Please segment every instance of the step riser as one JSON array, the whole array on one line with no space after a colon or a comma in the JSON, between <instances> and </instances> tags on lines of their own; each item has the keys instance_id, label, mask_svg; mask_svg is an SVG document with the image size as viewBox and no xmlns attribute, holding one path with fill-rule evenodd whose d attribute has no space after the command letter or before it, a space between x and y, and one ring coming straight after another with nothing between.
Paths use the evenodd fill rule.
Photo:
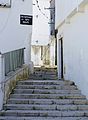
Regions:
<instances>
[{"instance_id":1,"label":"step riser","mask_svg":"<svg viewBox=\"0 0 88 120\"><path fill-rule=\"evenodd\" d=\"M71 110L69 111L74 111L81 110L79 111L83 110L81 111L86 110L88 110L88 104L87 106L85 105L86 106L82 105L83 106L79 105L81 106L71 105L62 105L64 106L60 105L58 105L54 106L56 105L52 106L54 105L51 106L47 105L49 106L43 105L36 105L38 106L34 105L35 106L31 105L7 105L9 106L4 106L4 109L11 110L53 110L62 111L66 111Z\"/></svg>"},{"instance_id":2,"label":"step riser","mask_svg":"<svg viewBox=\"0 0 88 120\"><path fill-rule=\"evenodd\" d=\"M50 89L63 90L77 90L77 87L73 86L60 86L56 85L58 86L54 85L49 85L51 86L45 85L41 85L43 86L39 85L38 86L36 85L37 86L31 85L17 85L16 88L19 89Z\"/></svg>"},{"instance_id":3,"label":"step riser","mask_svg":"<svg viewBox=\"0 0 88 120\"><path fill-rule=\"evenodd\" d=\"M49 81L51 82L47 81L38 81L40 82L36 81L26 81L22 82L24 81L19 81L18 84L21 85L73 85L74 83L73 82L69 82L59 81Z\"/></svg>"},{"instance_id":4,"label":"step riser","mask_svg":"<svg viewBox=\"0 0 88 120\"><path fill-rule=\"evenodd\" d=\"M52 116L51 118L49 117L45 118L47 117L36 117L38 118L34 117L13 117L15 118L11 117L5 117L7 118L3 118L0 120L88 120L88 118L86 117L69 117L71 118L67 117L54 117L54 119L53 118Z\"/></svg>"},{"instance_id":5,"label":"step riser","mask_svg":"<svg viewBox=\"0 0 88 120\"><path fill-rule=\"evenodd\" d=\"M0 117L1 119L0 120L88 120L88 117L53 117L55 118L51 117L13 117L7 116L9 117Z\"/></svg>"},{"instance_id":6,"label":"step riser","mask_svg":"<svg viewBox=\"0 0 88 120\"><path fill-rule=\"evenodd\" d=\"M77 94L81 95L81 92L79 91L71 91L67 90L69 91L65 91L61 90L63 91L59 90L54 91L56 90L36 90L32 89L34 90L28 89L30 90L23 89L25 90L21 89L18 89L20 90L16 89L15 88L14 93L21 94L23 93L28 94L28 93L31 94Z\"/></svg>"},{"instance_id":7,"label":"step riser","mask_svg":"<svg viewBox=\"0 0 88 120\"><path fill-rule=\"evenodd\" d=\"M36 104L41 105L39 104L44 105L54 105L52 104L59 105L67 105L71 104L78 105L88 105L88 101L86 100L81 100L69 99L71 100L67 99L60 99L62 100L58 99L60 100L50 99L46 100L48 99L29 99L31 100L27 99L29 100L25 99L18 99L14 100L14 99L11 100L12 99L8 100L8 103L13 104Z\"/></svg>"},{"instance_id":8,"label":"step riser","mask_svg":"<svg viewBox=\"0 0 88 120\"><path fill-rule=\"evenodd\" d=\"M55 95L51 94L39 94L41 95L37 94L15 94L13 95L12 93L11 98L18 98L31 99L85 99L85 96L79 95L70 95L72 94L68 95L66 95L62 94L64 95L58 94Z\"/></svg>"},{"instance_id":9,"label":"step riser","mask_svg":"<svg viewBox=\"0 0 88 120\"><path fill-rule=\"evenodd\" d=\"M35 72L34 75L55 75L56 77L57 73L55 72Z\"/></svg>"},{"instance_id":10,"label":"step riser","mask_svg":"<svg viewBox=\"0 0 88 120\"><path fill-rule=\"evenodd\" d=\"M30 75L29 79L36 80L57 80L59 78L55 77L46 77L40 76L42 77L39 76L35 77L31 77Z\"/></svg>"},{"instance_id":11,"label":"step riser","mask_svg":"<svg viewBox=\"0 0 88 120\"><path fill-rule=\"evenodd\" d=\"M38 111L34 112L30 111L32 112L28 111L22 112L16 111L18 112L14 111L14 112L9 111L4 112L6 113L2 113L3 115L8 116L18 116L23 117L21 116L25 117L29 117L27 116L31 117L35 117L33 116L38 117L84 117L82 116L87 117L88 117L88 111L75 111L77 112L73 111L67 112L68 111L62 112L58 111L60 112L56 111L51 112L49 111L50 112L46 111L40 112L39 111L37 112Z\"/></svg>"}]
</instances>

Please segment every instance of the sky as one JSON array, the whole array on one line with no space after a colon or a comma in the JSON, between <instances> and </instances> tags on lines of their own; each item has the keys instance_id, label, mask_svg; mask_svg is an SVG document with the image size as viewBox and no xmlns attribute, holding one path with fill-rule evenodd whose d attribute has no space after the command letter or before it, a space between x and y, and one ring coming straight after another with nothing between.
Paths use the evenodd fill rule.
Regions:
<instances>
[{"instance_id":1,"label":"sky","mask_svg":"<svg viewBox=\"0 0 88 120\"><path fill-rule=\"evenodd\" d=\"M38 5L36 1L37 0L33 0L33 5L34 3L33 8L33 24L32 39L32 45L47 45L49 41L49 37L50 29L49 31L50 28L48 23L49 23L50 18L48 17L50 17L49 10L46 9L46 10L43 8L49 8L49 1L42 0L38 0ZM40 7L40 11L39 9Z\"/></svg>"}]
</instances>

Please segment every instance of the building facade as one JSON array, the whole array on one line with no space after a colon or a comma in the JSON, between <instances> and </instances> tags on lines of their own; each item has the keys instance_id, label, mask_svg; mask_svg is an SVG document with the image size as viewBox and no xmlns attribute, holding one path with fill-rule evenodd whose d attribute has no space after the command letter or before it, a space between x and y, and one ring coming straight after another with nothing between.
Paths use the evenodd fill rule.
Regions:
<instances>
[{"instance_id":1,"label":"building facade","mask_svg":"<svg viewBox=\"0 0 88 120\"><path fill-rule=\"evenodd\" d=\"M48 52L49 50L48 51L49 47L48 49L49 39L49 24L48 24L50 16L50 12L47 10L45 9L49 7L49 5L50 5L48 0L44 1L46 0L37 0L39 1L33 0L34 5L33 6L33 29L32 33L33 31L32 38L31 55L31 59L33 62L35 67L36 66L42 66L49 63L49 58L48 54L49 56Z\"/></svg>"},{"instance_id":2,"label":"building facade","mask_svg":"<svg viewBox=\"0 0 88 120\"><path fill-rule=\"evenodd\" d=\"M18 74L16 71L18 68L22 68L22 67L24 64L28 66L30 66L32 65L31 60L31 44L32 26L32 0L27 1L23 0L18 1L16 0L1 0L0 3L0 108L1 110L2 106L5 96L7 96L6 90L8 93L9 89L9 83L10 85L11 83L10 81L6 88L5 87L10 78L14 79L18 77L14 76L16 77L11 77L11 73L15 71L16 72L15 75ZM24 69L20 69L22 70ZM9 74L9 78L8 76ZM8 89L6 89L7 87Z\"/></svg>"},{"instance_id":3,"label":"building facade","mask_svg":"<svg viewBox=\"0 0 88 120\"><path fill-rule=\"evenodd\" d=\"M88 12L88 0L64 0L66 1L59 0L55 0L56 12L55 28L58 30L57 39L58 55L57 53L58 63L58 76L60 79L63 78L68 80L68 79L73 81L78 85L80 89L87 97L88 99L88 86L87 88L88 82L88 72L87 74L88 70L88 53L87 55L88 49Z\"/></svg>"}]
</instances>

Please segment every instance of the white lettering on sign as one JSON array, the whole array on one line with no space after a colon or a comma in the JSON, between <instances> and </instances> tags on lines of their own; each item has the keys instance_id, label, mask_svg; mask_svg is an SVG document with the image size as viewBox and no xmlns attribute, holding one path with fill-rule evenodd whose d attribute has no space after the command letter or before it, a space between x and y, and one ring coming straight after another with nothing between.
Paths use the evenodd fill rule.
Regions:
<instances>
[{"instance_id":1,"label":"white lettering on sign","mask_svg":"<svg viewBox=\"0 0 88 120\"><path fill-rule=\"evenodd\" d=\"M20 15L20 24L27 25L32 25L32 16L30 15Z\"/></svg>"}]
</instances>

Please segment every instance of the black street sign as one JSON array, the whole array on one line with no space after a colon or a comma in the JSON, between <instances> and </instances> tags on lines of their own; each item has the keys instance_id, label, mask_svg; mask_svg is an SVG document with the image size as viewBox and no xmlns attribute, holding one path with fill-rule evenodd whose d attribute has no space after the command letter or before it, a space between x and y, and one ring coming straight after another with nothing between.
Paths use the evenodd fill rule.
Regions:
<instances>
[{"instance_id":1,"label":"black street sign","mask_svg":"<svg viewBox=\"0 0 88 120\"><path fill-rule=\"evenodd\" d=\"M20 24L27 25L32 25L32 18L34 18L30 15L20 15Z\"/></svg>"}]
</instances>

